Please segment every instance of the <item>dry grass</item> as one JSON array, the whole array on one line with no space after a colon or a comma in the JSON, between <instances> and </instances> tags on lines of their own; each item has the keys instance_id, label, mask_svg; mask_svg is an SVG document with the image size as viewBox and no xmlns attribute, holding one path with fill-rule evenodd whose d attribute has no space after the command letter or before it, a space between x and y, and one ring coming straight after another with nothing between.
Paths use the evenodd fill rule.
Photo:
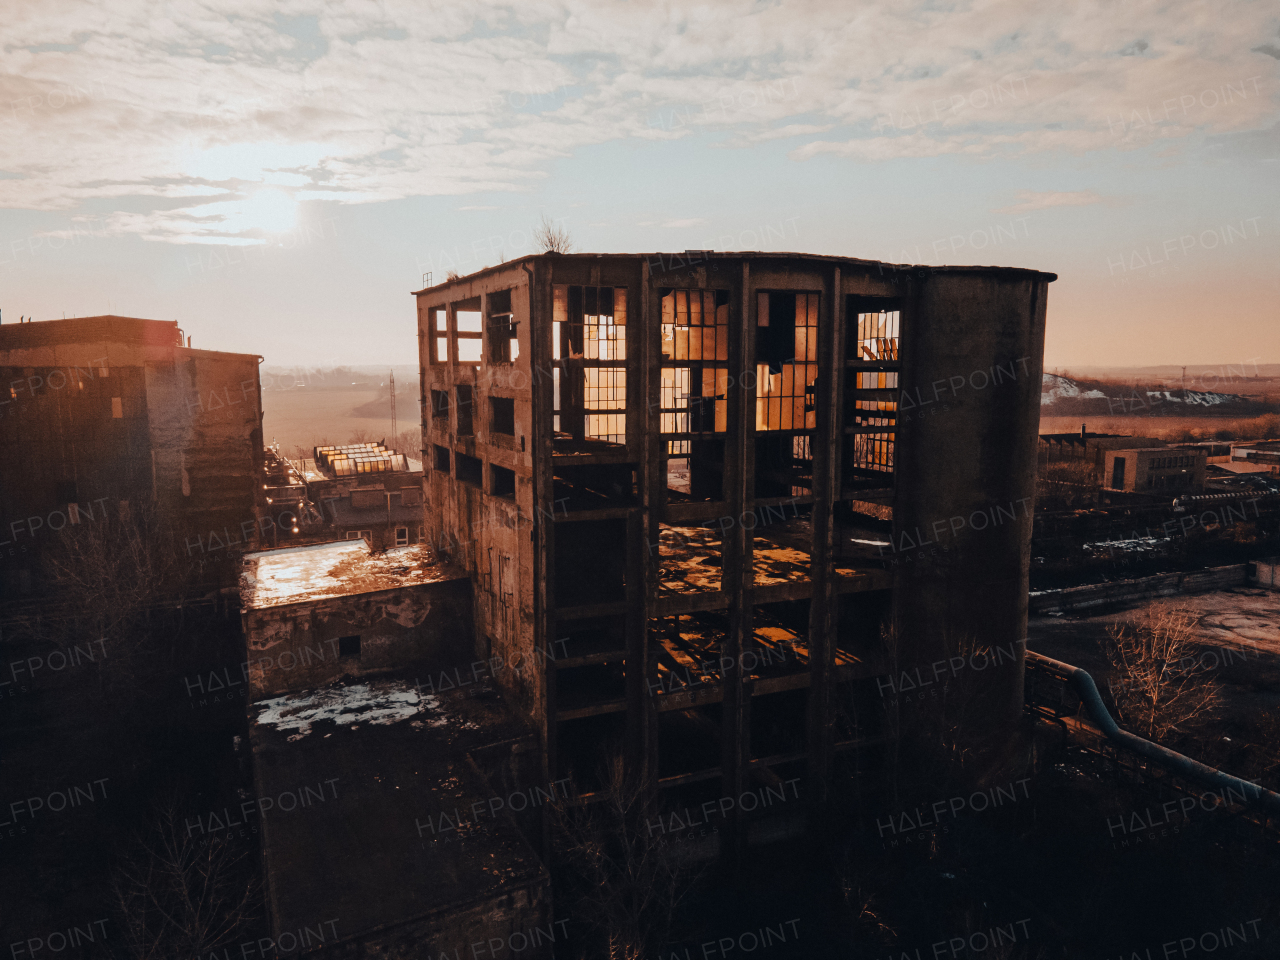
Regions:
<instances>
[{"instance_id":1,"label":"dry grass","mask_svg":"<svg viewBox=\"0 0 1280 960\"><path fill-rule=\"evenodd\" d=\"M1040 433L1069 433L1078 432L1083 421L1090 432L1143 436L1174 442L1188 442L1214 440L1251 440L1280 438L1280 414L1265 414L1249 418L1227 418L1210 416L1161 416L1157 417L1125 416L1104 417L1074 416L1041 417Z\"/></svg>"}]
</instances>

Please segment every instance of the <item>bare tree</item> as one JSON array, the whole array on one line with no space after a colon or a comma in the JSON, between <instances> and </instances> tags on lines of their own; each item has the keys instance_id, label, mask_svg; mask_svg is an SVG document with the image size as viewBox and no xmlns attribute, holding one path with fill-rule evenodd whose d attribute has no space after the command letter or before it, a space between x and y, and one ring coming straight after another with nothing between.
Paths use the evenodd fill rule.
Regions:
<instances>
[{"instance_id":1,"label":"bare tree","mask_svg":"<svg viewBox=\"0 0 1280 960\"><path fill-rule=\"evenodd\" d=\"M183 557L176 547L171 530L155 513L142 507L133 516L105 515L88 520L82 511L77 525L67 527L44 559L45 577L60 601L56 614L45 619L37 638L65 648L78 643L102 641L110 651L98 665L100 684L109 687L119 683L134 685L143 675L164 669L180 652L171 637L157 638L154 628L166 614L181 613L184 599L190 595L203 572L204 556Z\"/></svg>"},{"instance_id":2,"label":"bare tree","mask_svg":"<svg viewBox=\"0 0 1280 960\"><path fill-rule=\"evenodd\" d=\"M533 245L544 253L566 254L573 252L575 244L567 230L556 221L552 220L544 213L539 225L533 231Z\"/></svg>"},{"instance_id":3,"label":"bare tree","mask_svg":"<svg viewBox=\"0 0 1280 960\"><path fill-rule=\"evenodd\" d=\"M1172 733L1186 733L1193 724L1211 718L1218 702L1217 688L1206 678L1209 670L1199 659L1195 637L1196 615L1164 603L1149 608L1131 621L1115 623L1109 630L1104 650L1115 673L1115 679L1110 685L1113 700L1122 723L1134 732L1159 742Z\"/></svg>"},{"instance_id":4,"label":"bare tree","mask_svg":"<svg viewBox=\"0 0 1280 960\"><path fill-rule=\"evenodd\" d=\"M260 884L247 854L219 837L191 836L176 800L160 807L148 834L137 838L113 874L111 888L131 960L166 960L204 955L247 931L259 915Z\"/></svg>"},{"instance_id":5,"label":"bare tree","mask_svg":"<svg viewBox=\"0 0 1280 960\"><path fill-rule=\"evenodd\" d=\"M626 771L621 755L614 755L605 768L605 784L593 803L568 803L549 807L555 856L564 865L560 875L570 878L573 913L594 927L607 960L638 960L656 955L668 939L677 907L697 877L678 855L646 826L661 815L653 795Z\"/></svg>"}]
</instances>

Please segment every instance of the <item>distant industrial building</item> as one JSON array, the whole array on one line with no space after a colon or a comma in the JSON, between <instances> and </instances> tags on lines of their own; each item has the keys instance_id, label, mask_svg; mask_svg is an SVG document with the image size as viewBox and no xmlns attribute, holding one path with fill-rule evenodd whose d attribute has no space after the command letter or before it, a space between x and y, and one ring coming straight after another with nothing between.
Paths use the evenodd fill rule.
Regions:
<instances>
[{"instance_id":1,"label":"distant industrial building","mask_svg":"<svg viewBox=\"0 0 1280 960\"><path fill-rule=\"evenodd\" d=\"M178 549L217 568L259 537L262 500L262 411L257 356L192 348L176 322L109 316L0 325L0 440L6 453L0 460L0 489L5 513L0 542L0 591L16 597L34 590L39 551L68 526L133 515L151 507L172 528Z\"/></svg>"},{"instance_id":2,"label":"distant industrial building","mask_svg":"<svg viewBox=\"0 0 1280 960\"><path fill-rule=\"evenodd\" d=\"M1129 447L1106 450L1101 474L1104 488L1109 490L1159 494L1169 493L1184 494L1201 492L1204 488L1206 469L1206 455L1203 450L1165 447Z\"/></svg>"},{"instance_id":3,"label":"distant industrial building","mask_svg":"<svg viewBox=\"0 0 1280 960\"><path fill-rule=\"evenodd\" d=\"M303 484L310 507L303 509L304 523L303 532L311 536L333 536L345 539L363 539L378 551L419 543L423 535L422 462L386 446L384 442L363 442L338 446L321 446L314 448L312 457L291 465L295 477Z\"/></svg>"},{"instance_id":4,"label":"distant industrial building","mask_svg":"<svg viewBox=\"0 0 1280 960\"><path fill-rule=\"evenodd\" d=\"M898 662L924 665L956 654L960 636L1011 649L1012 667L988 680L995 699L980 722L1005 738L1022 708L1022 673L1047 289L1053 273L991 267L905 267L841 257L692 251L682 255L533 255L417 291L429 539L468 572L474 585L475 657L535 666L496 675L508 704L536 729L544 779L567 778L589 793L606 758L621 751L631 771L674 807L737 795L754 786L804 781L809 801L820 804L836 770L873 795L893 737L878 690ZM756 814L733 809L718 830L722 854L778 833ZM883 643L886 629L899 637L896 662Z\"/></svg>"},{"instance_id":5,"label":"distant industrial building","mask_svg":"<svg viewBox=\"0 0 1280 960\"><path fill-rule=\"evenodd\" d=\"M1083 424L1080 433L1041 434L1039 438L1039 461L1044 465L1075 462L1087 465L1092 482L1109 491L1162 495L1169 492L1180 494L1197 493L1203 490L1207 463L1215 448L1199 444L1171 444L1156 438L1087 432Z\"/></svg>"}]
</instances>

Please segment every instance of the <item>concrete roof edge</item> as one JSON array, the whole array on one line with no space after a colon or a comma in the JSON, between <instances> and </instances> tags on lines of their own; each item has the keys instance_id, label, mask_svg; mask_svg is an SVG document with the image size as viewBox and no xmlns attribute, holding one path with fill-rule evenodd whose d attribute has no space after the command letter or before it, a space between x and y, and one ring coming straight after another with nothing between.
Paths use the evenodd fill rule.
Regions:
<instances>
[{"instance_id":1,"label":"concrete roof edge","mask_svg":"<svg viewBox=\"0 0 1280 960\"><path fill-rule=\"evenodd\" d=\"M644 252L540 254L530 254L477 270L469 274L411 291L413 297L431 291L477 280L492 273L530 261L551 258L576 259L630 258L659 259L681 259L690 254L697 254L699 259L691 261L690 265L713 259L792 259L853 264L870 267L887 267L896 273L920 270L933 273L948 272L990 272L1028 274L1045 277L1049 283L1058 280L1058 274L1033 268L992 265L940 265L895 263L836 255L781 251L734 251L689 250L677 252Z\"/></svg>"}]
</instances>

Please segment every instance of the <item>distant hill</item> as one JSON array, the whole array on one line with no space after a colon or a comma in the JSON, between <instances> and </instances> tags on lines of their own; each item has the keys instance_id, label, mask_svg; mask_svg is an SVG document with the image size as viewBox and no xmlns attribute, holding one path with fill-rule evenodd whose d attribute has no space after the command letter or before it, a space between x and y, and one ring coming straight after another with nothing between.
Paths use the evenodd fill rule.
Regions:
<instances>
[{"instance_id":1,"label":"distant hill","mask_svg":"<svg viewBox=\"0 0 1280 960\"><path fill-rule=\"evenodd\" d=\"M1280 380L1280 363L1258 363L1254 361L1240 361L1233 364L1187 364L1185 369L1189 387L1191 380L1219 382ZM1060 372L1068 376L1090 377L1105 380L1159 379L1180 380L1183 375L1183 365L1125 366L1093 365L1073 365L1068 368L1059 368Z\"/></svg>"},{"instance_id":2,"label":"distant hill","mask_svg":"<svg viewBox=\"0 0 1280 960\"><path fill-rule=\"evenodd\" d=\"M1090 379L1045 373L1042 379L1042 416L1113 416L1118 415L1161 416L1252 417L1275 411L1277 405L1232 393L1178 388L1168 389L1146 383L1126 382L1114 379Z\"/></svg>"}]
</instances>

